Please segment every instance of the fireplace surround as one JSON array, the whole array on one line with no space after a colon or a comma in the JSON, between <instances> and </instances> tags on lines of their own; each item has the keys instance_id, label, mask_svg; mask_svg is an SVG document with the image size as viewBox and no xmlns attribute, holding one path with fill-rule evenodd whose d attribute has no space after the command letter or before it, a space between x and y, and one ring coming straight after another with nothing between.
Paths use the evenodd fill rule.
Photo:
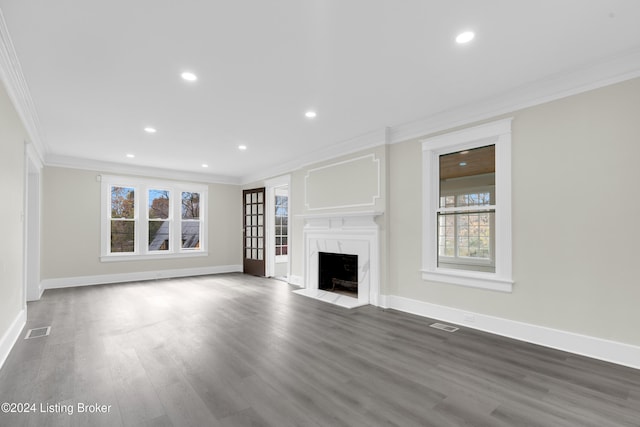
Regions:
<instances>
[{"instance_id":1,"label":"fireplace surround","mask_svg":"<svg viewBox=\"0 0 640 427\"><path fill-rule=\"evenodd\" d=\"M304 288L294 292L299 294L348 308L352 308L369 304L378 305L380 283L379 252L379 228L375 218L382 214L378 212L349 212L347 213L315 214L303 216L304 222L303 234L304 246ZM319 284L319 256L320 252L357 256L357 296L320 289Z\"/></svg>"}]
</instances>

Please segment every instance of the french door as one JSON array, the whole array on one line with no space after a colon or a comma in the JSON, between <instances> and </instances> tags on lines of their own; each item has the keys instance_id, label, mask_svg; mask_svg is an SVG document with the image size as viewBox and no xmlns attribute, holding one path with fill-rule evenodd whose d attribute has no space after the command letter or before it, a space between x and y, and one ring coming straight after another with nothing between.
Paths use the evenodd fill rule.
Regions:
<instances>
[{"instance_id":1,"label":"french door","mask_svg":"<svg viewBox=\"0 0 640 427\"><path fill-rule=\"evenodd\" d=\"M247 190L243 190L243 273L260 276L265 276L265 252L266 248L265 241L265 187Z\"/></svg>"}]
</instances>

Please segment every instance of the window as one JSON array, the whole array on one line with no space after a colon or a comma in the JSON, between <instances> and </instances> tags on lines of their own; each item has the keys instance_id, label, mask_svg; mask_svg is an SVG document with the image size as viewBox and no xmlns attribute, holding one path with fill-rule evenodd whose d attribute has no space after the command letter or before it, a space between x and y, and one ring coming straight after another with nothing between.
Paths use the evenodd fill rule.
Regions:
<instances>
[{"instance_id":1,"label":"window","mask_svg":"<svg viewBox=\"0 0 640 427\"><path fill-rule=\"evenodd\" d=\"M423 140L424 195L423 254L423 279L428 280L510 292L512 288L511 267L511 177L510 152L511 138L511 118Z\"/></svg>"},{"instance_id":2,"label":"window","mask_svg":"<svg viewBox=\"0 0 640 427\"><path fill-rule=\"evenodd\" d=\"M152 259L165 257L199 256L206 255L204 240L206 224L203 208L207 192L207 185L172 182L160 182L130 177L102 176L102 238L101 261L108 261L134 259Z\"/></svg>"},{"instance_id":3,"label":"window","mask_svg":"<svg viewBox=\"0 0 640 427\"><path fill-rule=\"evenodd\" d=\"M288 253L288 197L285 190L283 193L276 189L275 196L275 249L276 261L286 261Z\"/></svg>"},{"instance_id":4,"label":"window","mask_svg":"<svg viewBox=\"0 0 640 427\"><path fill-rule=\"evenodd\" d=\"M495 223L495 144L484 147L439 155L439 205L437 209L438 235L438 267L489 272L495 272Z\"/></svg>"}]
</instances>

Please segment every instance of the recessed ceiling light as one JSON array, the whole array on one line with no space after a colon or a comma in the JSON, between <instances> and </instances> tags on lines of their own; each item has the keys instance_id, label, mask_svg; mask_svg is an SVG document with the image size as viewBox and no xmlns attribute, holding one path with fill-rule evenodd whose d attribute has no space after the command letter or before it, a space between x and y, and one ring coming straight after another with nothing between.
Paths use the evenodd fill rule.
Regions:
<instances>
[{"instance_id":1,"label":"recessed ceiling light","mask_svg":"<svg viewBox=\"0 0 640 427\"><path fill-rule=\"evenodd\" d=\"M467 164L467 162L461 162L460 161L459 166L466 166Z\"/></svg>"},{"instance_id":2,"label":"recessed ceiling light","mask_svg":"<svg viewBox=\"0 0 640 427\"><path fill-rule=\"evenodd\" d=\"M155 128L151 127L145 127L144 130L145 132L150 133L155 133L158 131Z\"/></svg>"},{"instance_id":3,"label":"recessed ceiling light","mask_svg":"<svg viewBox=\"0 0 640 427\"><path fill-rule=\"evenodd\" d=\"M459 44L464 44L469 42L474 39L475 35L472 31L467 31L460 33L456 38L456 42Z\"/></svg>"},{"instance_id":4,"label":"recessed ceiling light","mask_svg":"<svg viewBox=\"0 0 640 427\"><path fill-rule=\"evenodd\" d=\"M465 155L463 154L467 154L470 152L467 150L463 150L465 151L461 151L460 154Z\"/></svg>"},{"instance_id":5,"label":"recessed ceiling light","mask_svg":"<svg viewBox=\"0 0 640 427\"><path fill-rule=\"evenodd\" d=\"M202 164L201 166L204 168L208 168L208 164Z\"/></svg>"},{"instance_id":6,"label":"recessed ceiling light","mask_svg":"<svg viewBox=\"0 0 640 427\"><path fill-rule=\"evenodd\" d=\"M194 73L190 72L183 72L181 75L182 79L186 80L187 81L195 81L197 80L197 76Z\"/></svg>"},{"instance_id":7,"label":"recessed ceiling light","mask_svg":"<svg viewBox=\"0 0 640 427\"><path fill-rule=\"evenodd\" d=\"M134 158L136 156L133 154L126 154L126 157L130 158Z\"/></svg>"},{"instance_id":8,"label":"recessed ceiling light","mask_svg":"<svg viewBox=\"0 0 640 427\"><path fill-rule=\"evenodd\" d=\"M306 117L309 118L315 118L317 115L318 114L314 111L307 111L305 114Z\"/></svg>"},{"instance_id":9,"label":"recessed ceiling light","mask_svg":"<svg viewBox=\"0 0 640 427\"><path fill-rule=\"evenodd\" d=\"M247 146L245 145L240 145L239 144L238 149L243 151L246 150L247 150Z\"/></svg>"}]
</instances>

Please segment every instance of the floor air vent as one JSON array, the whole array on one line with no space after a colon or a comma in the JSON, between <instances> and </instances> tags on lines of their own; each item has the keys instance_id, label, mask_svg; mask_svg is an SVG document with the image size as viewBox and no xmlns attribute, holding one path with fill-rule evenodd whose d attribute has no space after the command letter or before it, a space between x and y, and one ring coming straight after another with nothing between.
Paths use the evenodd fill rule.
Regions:
<instances>
[{"instance_id":1,"label":"floor air vent","mask_svg":"<svg viewBox=\"0 0 640 427\"><path fill-rule=\"evenodd\" d=\"M430 327L438 329L449 332L454 332L458 330L460 328L452 326L443 324L441 323L434 323L430 325Z\"/></svg>"},{"instance_id":2,"label":"floor air vent","mask_svg":"<svg viewBox=\"0 0 640 427\"><path fill-rule=\"evenodd\" d=\"M28 330L27 334L25 337L25 339L37 338L47 336L49 335L51 329L50 325L46 327L36 328Z\"/></svg>"}]
</instances>

